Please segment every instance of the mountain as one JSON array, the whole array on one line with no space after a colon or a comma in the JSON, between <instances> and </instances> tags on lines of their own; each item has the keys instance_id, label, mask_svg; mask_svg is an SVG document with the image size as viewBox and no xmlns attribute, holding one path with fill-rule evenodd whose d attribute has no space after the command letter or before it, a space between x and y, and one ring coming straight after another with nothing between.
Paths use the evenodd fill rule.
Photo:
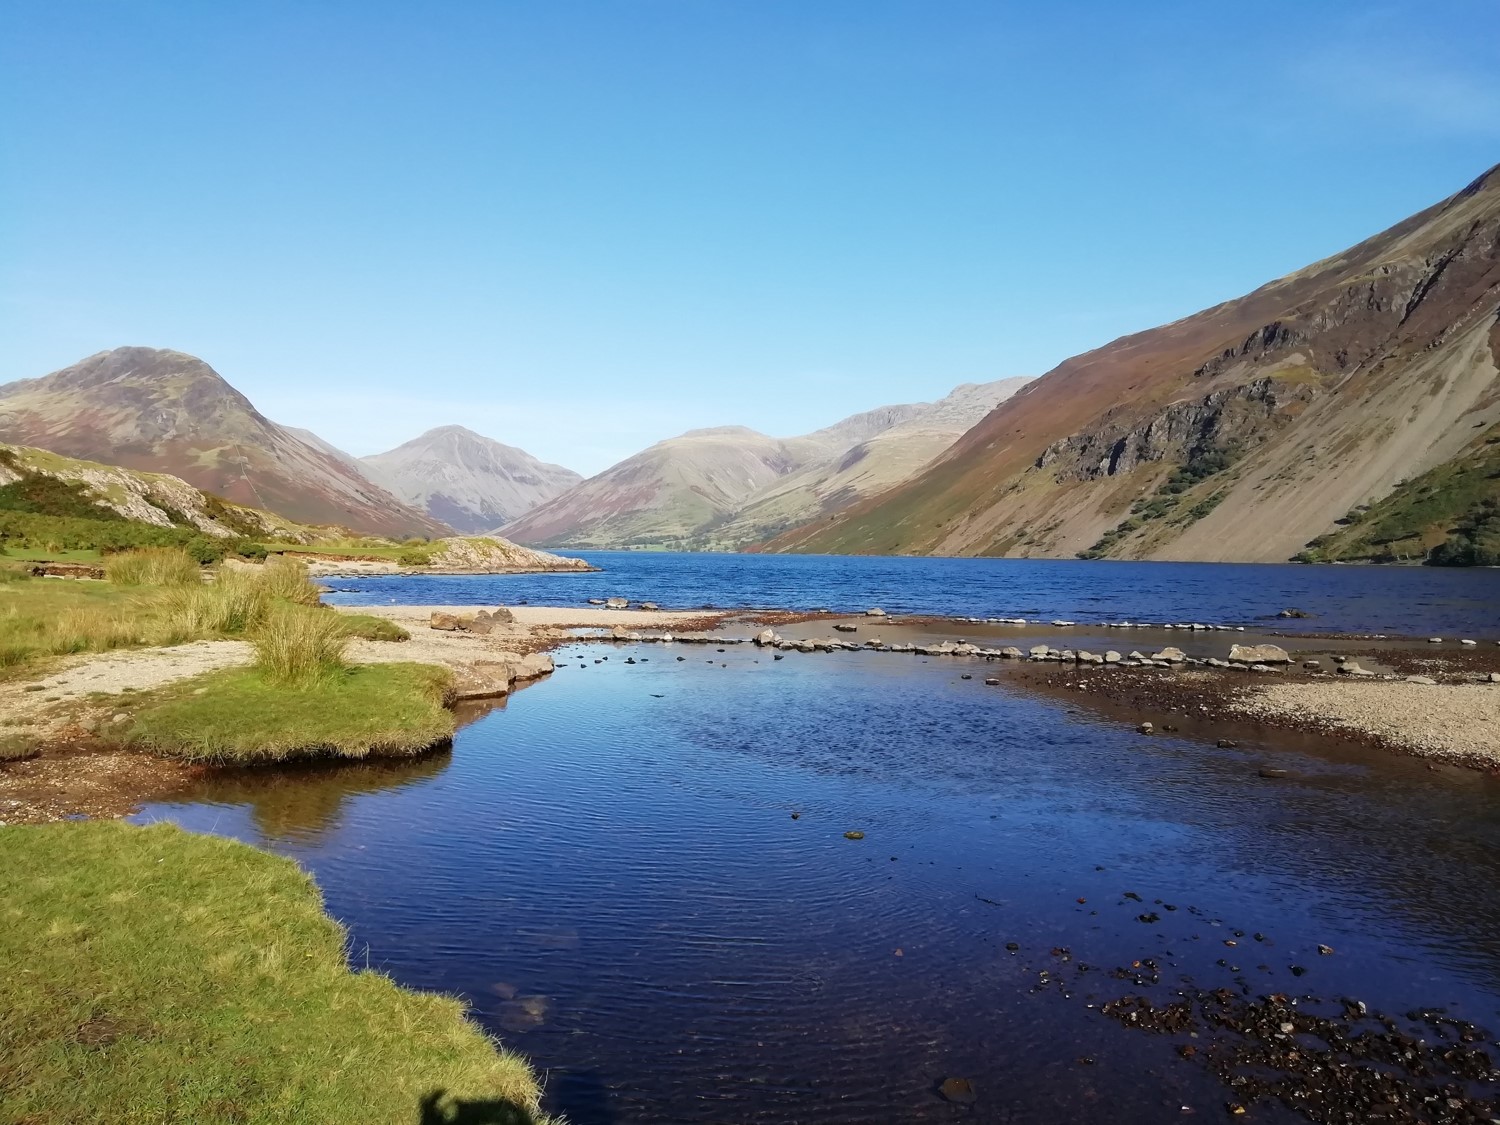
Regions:
<instances>
[{"instance_id":1,"label":"mountain","mask_svg":"<svg viewBox=\"0 0 1500 1125\"><path fill-rule=\"evenodd\" d=\"M1069 359L1016 394L911 480L828 519L780 535L770 550L1264 561L1417 557L1453 536L1452 556L1492 532L1493 502L1500 490L1500 171L1497 167L1449 198L1352 248L1213 308Z\"/></svg>"},{"instance_id":2,"label":"mountain","mask_svg":"<svg viewBox=\"0 0 1500 1125\"><path fill-rule=\"evenodd\" d=\"M854 415L824 429L794 438L776 439L739 426L699 430L663 441L577 486L502 529L508 537L524 542L579 547L668 546L689 549L734 550L894 484L921 467L1027 380L1009 379L961 386L940 402L888 406Z\"/></svg>"},{"instance_id":3,"label":"mountain","mask_svg":"<svg viewBox=\"0 0 1500 1125\"><path fill-rule=\"evenodd\" d=\"M0 386L0 441L36 446L61 454L139 470L172 474L205 491L244 505L272 511L302 523L340 525L361 532L394 535L444 535L451 529L404 504L339 458L268 419L201 359L179 352L141 347L125 347L99 353L53 374Z\"/></svg>"},{"instance_id":4,"label":"mountain","mask_svg":"<svg viewBox=\"0 0 1500 1125\"><path fill-rule=\"evenodd\" d=\"M730 520L705 532L713 544L729 550L765 540L784 530L824 517L910 478L976 423L1030 380L1017 377L983 384L964 384L936 403L881 408L853 418L809 437L838 434L807 465L785 476L750 499ZM885 424L871 426L873 415Z\"/></svg>"},{"instance_id":5,"label":"mountain","mask_svg":"<svg viewBox=\"0 0 1500 1125\"><path fill-rule=\"evenodd\" d=\"M738 509L745 500L789 471L795 463L782 442L744 427L722 427L696 430L662 441L589 479L500 529L507 538L532 545L586 547L677 545L710 522Z\"/></svg>"},{"instance_id":6,"label":"mountain","mask_svg":"<svg viewBox=\"0 0 1500 1125\"><path fill-rule=\"evenodd\" d=\"M581 482L583 478L572 470L540 461L525 451L497 442L457 425L436 428L388 452L360 459L364 473L404 502L461 531L478 532L512 521Z\"/></svg>"}]
</instances>

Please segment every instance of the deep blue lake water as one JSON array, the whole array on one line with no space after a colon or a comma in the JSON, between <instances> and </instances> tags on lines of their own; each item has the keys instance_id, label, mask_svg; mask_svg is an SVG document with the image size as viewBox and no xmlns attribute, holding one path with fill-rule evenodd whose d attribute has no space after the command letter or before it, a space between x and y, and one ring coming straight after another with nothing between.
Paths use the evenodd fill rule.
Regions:
<instances>
[{"instance_id":1,"label":"deep blue lake water","mask_svg":"<svg viewBox=\"0 0 1500 1125\"><path fill-rule=\"evenodd\" d=\"M1500 569L1108 562L1068 560L961 559L901 557L580 552L601 572L569 575L366 577L332 579L334 603L475 604L527 600L534 604L578 605L593 597L617 596L658 602L664 609L757 607L856 612L875 605L893 613L1076 620L1089 623L1119 620L1251 625L1290 607L1313 613L1313 618L1284 623L1300 631L1458 635L1500 640Z\"/></svg>"},{"instance_id":2,"label":"deep blue lake water","mask_svg":"<svg viewBox=\"0 0 1500 1125\"><path fill-rule=\"evenodd\" d=\"M1129 1029L1100 1008L1133 994L1306 997L1309 1010L1344 995L1396 1013L1441 1004L1449 1014L1500 1027L1500 781L1482 774L1308 740L1218 748L1209 737L1149 735L1081 705L961 678L960 664L857 653L773 659L750 648L572 645L559 653L560 670L461 730L452 751L417 762L225 777L140 815L239 837L296 858L315 873L333 913L352 928L354 957L409 985L461 993L484 1025L546 1070L549 1105L577 1125L672 1122L861 1125L872 1122L1109 1123L1224 1120L1233 1095L1204 1063L1219 1032L1159 1034ZM526 579L527 588L669 596L687 580L660 577L631 584L624 569L589 580ZM1429 573L1296 570L1311 580L1418 582ZM846 597L895 605L900 582L871 594L851 566ZM957 1076L973 1083L973 1105L944 1102L937 1085ZM1277 1102L1256 1102L1246 1120L1302 1121ZM1291 771L1274 782L1257 775L1269 763Z\"/></svg>"}]
</instances>

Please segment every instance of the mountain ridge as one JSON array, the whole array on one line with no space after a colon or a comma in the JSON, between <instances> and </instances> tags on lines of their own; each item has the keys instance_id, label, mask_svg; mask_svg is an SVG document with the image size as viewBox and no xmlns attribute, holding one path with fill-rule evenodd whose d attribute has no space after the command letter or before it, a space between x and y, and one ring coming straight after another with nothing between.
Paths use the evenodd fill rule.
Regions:
<instances>
[{"instance_id":1,"label":"mountain ridge","mask_svg":"<svg viewBox=\"0 0 1500 1125\"><path fill-rule=\"evenodd\" d=\"M408 507L334 455L263 416L246 397L200 358L168 349L121 347L97 353L51 374L0 385L0 441L45 449L63 455L142 471L170 474L205 492L305 524L346 526L358 531L396 535L444 535L452 529Z\"/></svg>"},{"instance_id":2,"label":"mountain ridge","mask_svg":"<svg viewBox=\"0 0 1500 1125\"><path fill-rule=\"evenodd\" d=\"M890 483L921 466L1026 379L1017 378L984 384L964 384L936 403L898 404L861 412L810 433L780 440L739 425L701 428L661 441L585 481L500 530L506 536L538 545L570 547L669 546L681 549L737 549Z\"/></svg>"},{"instance_id":3,"label":"mountain ridge","mask_svg":"<svg viewBox=\"0 0 1500 1125\"><path fill-rule=\"evenodd\" d=\"M1335 255L1188 317L1116 340L1061 363L969 431L913 479L822 522L783 533L766 545L771 550L1280 561L1307 550L1359 507L1377 502L1413 478L1492 441L1500 414L1495 358L1500 354L1500 170L1497 166L1450 197ZM1455 510L1410 533L1408 546L1419 554L1447 534L1441 523L1464 513Z\"/></svg>"}]
</instances>

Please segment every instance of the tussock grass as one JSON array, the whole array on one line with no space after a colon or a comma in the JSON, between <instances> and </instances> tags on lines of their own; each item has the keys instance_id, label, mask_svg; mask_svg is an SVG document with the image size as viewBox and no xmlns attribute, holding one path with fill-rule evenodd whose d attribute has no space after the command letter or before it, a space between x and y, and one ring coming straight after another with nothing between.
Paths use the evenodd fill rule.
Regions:
<instances>
[{"instance_id":1,"label":"tussock grass","mask_svg":"<svg viewBox=\"0 0 1500 1125\"><path fill-rule=\"evenodd\" d=\"M202 566L184 550L176 548L147 548L122 552L104 559L104 569L108 581L117 586L147 586L160 587L198 584L202 582Z\"/></svg>"},{"instance_id":2,"label":"tussock grass","mask_svg":"<svg viewBox=\"0 0 1500 1125\"><path fill-rule=\"evenodd\" d=\"M277 556L267 560L257 571L260 580L271 597L299 604L312 606L319 604L319 594L315 585L310 581L306 565L299 560Z\"/></svg>"},{"instance_id":3,"label":"tussock grass","mask_svg":"<svg viewBox=\"0 0 1500 1125\"><path fill-rule=\"evenodd\" d=\"M135 702L133 719L124 736L128 743L157 754L194 762L222 764L251 764L313 758L361 759L372 756L413 756L447 743L454 733L454 716L443 706L451 675L445 669L421 664L392 663L348 668L320 674L291 686L275 683L257 669L230 669L181 680Z\"/></svg>"},{"instance_id":4,"label":"tussock grass","mask_svg":"<svg viewBox=\"0 0 1500 1125\"><path fill-rule=\"evenodd\" d=\"M96 1121L224 1125L416 1123L433 1091L446 1091L439 1119L464 1119L458 1103L486 1103L484 1120L511 1125L546 1125L537 1114L538 1085L523 1060L496 1047L465 1015L456 999L401 989L381 973L349 969L346 932L324 912L317 886L295 863L226 839L188 834L170 824L139 828L110 820L0 829L0 965L0 1057L5 1119L43 1125Z\"/></svg>"},{"instance_id":5,"label":"tussock grass","mask_svg":"<svg viewBox=\"0 0 1500 1125\"><path fill-rule=\"evenodd\" d=\"M287 605L276 607L249 637L256 651L256 667L268 683L283 687L302 687L333 680L349 668L343 656L350 636L334 613L305 607Z\"/></svg>"},{"instance_id":6,"label":"tussock grass","mask_svg":"<svg viewBox=\"0 0 1500 1125\"><path fill-rule=\"evenodd\" d=\"M23 760L36 756L40 751L40 741L34 733L24 732L0 734L0 763Z\"/></svg>"},{"instance_id":7,"label":"tussock grass","mask_svg":"<svg viewBox=\"0 0 1500 1125\"><path fill-rule=\"evenodd\" d=\"M372 615L339 613L338 619L347 634L351 637L380 641L400 642L410 640L410 634L405 628L388 619Z\"/></svg>"},{"instance_id":8,"label":"tussock grass","mask_svg":"<svg viewBox=\"0 0 1500 1125\"><path fill-rule=\"evenodd\" d=\"M145 645L159 645L226 637L252 637L270 626L277 608L290 608L325 619L325 629L376 640L404 640L409 635L397 625L376 617L336 614L318 607L318 590L308 579L305 566L291 559L259 566L222 566L211 583L203 583L196 563L190 563L192 580L188 583L180 552L161 551L115 556L110 561L112 579L124 572L127 581L103 583L34 578L12 569L0 569L0 676L15 675L31 665L51 657ZM150 578L164 579L163 585L150 585Z\"/></svg>"}]
</instances>

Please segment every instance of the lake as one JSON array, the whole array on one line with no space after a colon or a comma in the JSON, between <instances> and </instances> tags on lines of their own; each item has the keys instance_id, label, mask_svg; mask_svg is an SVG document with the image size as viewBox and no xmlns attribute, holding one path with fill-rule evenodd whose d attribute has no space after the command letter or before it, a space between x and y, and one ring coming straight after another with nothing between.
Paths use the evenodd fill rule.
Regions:
<instances>
[{"instance_id":1,"label":"lake","mask_svg":"<svg viewBox=\"0 0 1500 1125\"><path fill-rule=\"evenodd\" d=\"M534 604L571 605L609 596L654 601L667 610L699 607L817 609L853 613L875 605L893 613L1102 621L1194 622L1248 626L1271 619L1282 609L1297 608L1315 616L1285 624L1303 631L1420 635L1461 633L1500 640L1500 569L1127 562L1100 561L627 552L577 552L600 569L597 573L496 576L405 576L336 578L328 601L340 604L477 604L526 600Z\"/></svg>"},{"instance_id":2,"label":"lake","mask_svg":"<svg viewBox=\"0 0 1500 1125\"><path fill-rule=\"evenodd\" d=\"M1309 1029L1360 1002L1392 1024L1351 1016L1350 1034L1420 1036L1461 1052L1462 1020L1500 1029L1500 781L1487 775L1301 737L1264 742L1236 731L1238 747L1170 734L1147 736L1082 704L960 678L967 665L865 654L772 656L749 647L570 645L558 653L559 671L462 728L451 752L416 762L221 777L138 816L236 836L295 858L315 873L333 914L351 927L354 958L413 986L462 994L483 1024L546 1071L548 1105L577 1125L635 1122L867 1123L875 1121L1023 1123L1218 1120L1247 1100L1255 1122L1306 1121L1288 1105L1312 1105L1311 1119L1392 1096L1380 1089L1345 1103L1330 1076L1295 1076L1319 1050ZM1053 614L1236 620L1297 604L1326 628L1391 629L1476 628L1462 607L1495 607L1494 574L1397 570L865 560L609 555L603 575L337 581L341 600L516 601L559 602L616 593L673 605L746 602L1049 616ZM1267 1059L1296 1046L1278 1102L1224 1077L1269 1084ZM713 587L714 570L759 577ZM1267 763L1290 771L1277 781L1258 775ZM1466 1098L1487 1092L1455 1079Z\"/></svg>"}]
</instances>

